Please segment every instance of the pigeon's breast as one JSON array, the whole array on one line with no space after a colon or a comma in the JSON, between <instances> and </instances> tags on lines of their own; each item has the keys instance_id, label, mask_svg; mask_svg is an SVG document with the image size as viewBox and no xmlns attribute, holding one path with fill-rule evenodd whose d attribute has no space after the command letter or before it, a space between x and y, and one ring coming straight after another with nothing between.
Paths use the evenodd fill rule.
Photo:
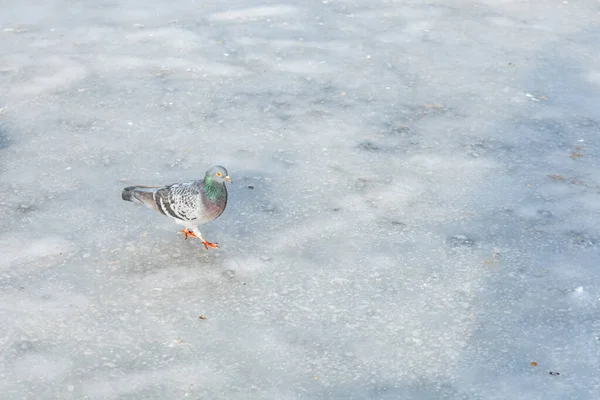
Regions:
<instances>
[{"instance_id":1,"label":"pigeon's breast","mask_svg":"<svg viewBox=\"0 0 600 400\"><path fill-rule=\"evenodd\" d=\"M202 202L202 206L198 218L200 220L203 222L207 222L213 220L218 217L222 214L226 206L227 202L227 193L226 191L214 200L210 199L203 193L201 197Z\"/></svg>"}]
</instances>

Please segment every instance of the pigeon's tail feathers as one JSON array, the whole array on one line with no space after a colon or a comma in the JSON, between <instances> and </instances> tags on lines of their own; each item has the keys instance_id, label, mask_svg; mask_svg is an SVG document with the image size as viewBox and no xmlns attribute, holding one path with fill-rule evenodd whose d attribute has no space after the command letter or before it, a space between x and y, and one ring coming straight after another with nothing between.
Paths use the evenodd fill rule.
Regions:
<instances>
[{"instance_id":1,"label":"pigeon's tail feathers","mask_svg":"<svg viewBox=\"0 0 600 400\"><path fill-rule=\"evenodd\" d=\"M156 209L155 194L156 190L161 186L156 187L144 186L132 186L122 189L122 198L123 200L146 205L151 208Z\"/></svg>"},{"instance_id":2,"label":"pigeon's tail feathers","mask_svg":"<svg viewBox=\"0 0 600 400\"><path fill-rule=\"evenodd\" d=\"M133 191L137 188L134 186L129 186L131 187L127 187L122 190L122 198L125 202L126 201L134 202L135 200L133 193Z\"/></svg>"}]
</instances>

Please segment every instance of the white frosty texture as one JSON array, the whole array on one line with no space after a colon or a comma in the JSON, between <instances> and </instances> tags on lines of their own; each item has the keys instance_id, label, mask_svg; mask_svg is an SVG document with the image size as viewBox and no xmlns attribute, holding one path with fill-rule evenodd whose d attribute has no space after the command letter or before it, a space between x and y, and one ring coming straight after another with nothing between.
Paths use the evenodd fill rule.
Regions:
<instances>
[{"instance_id":1,"label":"white frosty texture","mask_svg":"<svg viewBox=\"0 0 600 400\"><path fill-rule=\"evenodd\" d=\"M600 392L600 17L597 1L432 1L346 0L264 2L256 0L204 1L5 1L0 4L0 398L6 399L482 399L597 399ZM218 250L205 251L198 242L175 234L179 227L162 215L121 200L120 188L133 184L155 185L200 178L211 164L226 165L232 178L229 207L219 219L201 228L205 239L221 243Z\"/></svg>"}]
</instances>

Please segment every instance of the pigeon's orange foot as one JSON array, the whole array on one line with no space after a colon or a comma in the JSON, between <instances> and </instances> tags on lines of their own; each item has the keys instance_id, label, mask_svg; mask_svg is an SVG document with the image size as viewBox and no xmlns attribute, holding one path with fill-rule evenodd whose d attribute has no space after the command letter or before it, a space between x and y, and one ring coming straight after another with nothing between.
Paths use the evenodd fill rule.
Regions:
<instances>
[{"instance_id":1,"label":"pigeon's orange foot","mask_svg":"<svg viewBox=\"0 0 600 400\"><path fill-rule=\"evenodd\" d=\"M198 238L194 233L186 228L183 228L185 229L179 231L178 234L183 234L185 235L185 239L186 241L189 235L189 237Z\"/></svg>"},{"instance_id":2,"label":"pigeon's orange foot","mask_svg":"<svg viewBox=\"0 0 600 400\"><path fill-rule=\"evenodd\" d=\"M207 251L209 247L212 248L219 248L218 243L211 243L204 240L203 239L202 243Z\"/></svg>"}]
</instances>

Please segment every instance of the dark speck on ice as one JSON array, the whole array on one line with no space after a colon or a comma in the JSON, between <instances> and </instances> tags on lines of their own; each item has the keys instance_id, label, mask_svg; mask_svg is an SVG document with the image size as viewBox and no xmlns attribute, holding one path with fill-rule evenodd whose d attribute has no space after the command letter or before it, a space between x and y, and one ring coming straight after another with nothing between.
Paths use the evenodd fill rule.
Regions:
<instances>
[{"instance_id":1,"label":"dark speck on ice","mask_svg":"<svg viewBox=\"0 0 600 400\"><path fill-rule=\"evenodd\" d=\"M370 141L368 141L361 143L358 147L360 148L359 149L367 151L374 152L381 150L381 148L376 144Z\"/></svg>"},{"instance_id":2,"label":"dark speck on ice","mask_svg":"<svg viewBox=\"0 0 600 400\"><path fill-rule=\"evenodd\" d=\"M471 247L474 245L475 241L467 236L462 234L458 234L450 237L447 242L450 246L455 248L460 247Z\"/></svg>"}]
</instances>

